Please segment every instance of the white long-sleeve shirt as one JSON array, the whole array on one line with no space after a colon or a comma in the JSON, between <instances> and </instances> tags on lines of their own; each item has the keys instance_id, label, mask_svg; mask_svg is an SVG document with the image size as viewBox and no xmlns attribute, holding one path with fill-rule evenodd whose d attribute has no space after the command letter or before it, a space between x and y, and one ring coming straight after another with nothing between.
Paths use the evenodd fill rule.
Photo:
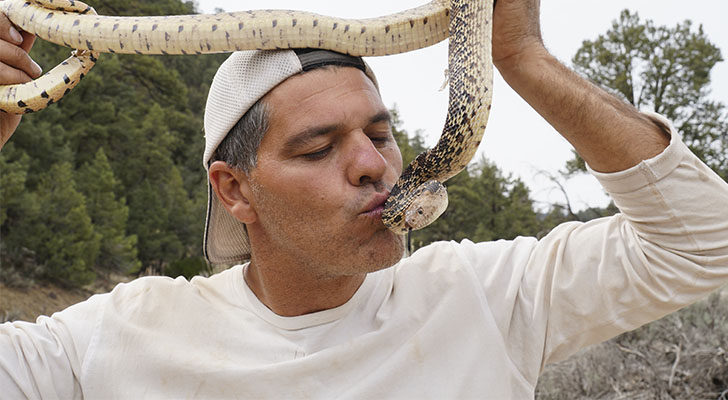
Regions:
<instances>
[{"instance_id":1,"label":"white long-sleeve shirt","mask_svg":"<svg viewBox=\"0 0 728 400\"><path fill-rule=\"evenodd\" d=\"M539 373L546 363L563 359L584 346L610 338L685 306L728 282L728 185L693 155L673 132L672 142L663 153L628 170L610 174L595 173L623 213L609 218L560 225L540 241L529 238L484 243L442 242L425 247L391 268L369 274L354 296L341 307L296 317L278 317L256 298L243 279L244 266L237 266L209 278L145 278L117 286L111 293L96 296L34 324L21 322L0 325L0 398L9 398L336 398L470 398L519 399L532 397Z\"/></svg>"}]
</instances>

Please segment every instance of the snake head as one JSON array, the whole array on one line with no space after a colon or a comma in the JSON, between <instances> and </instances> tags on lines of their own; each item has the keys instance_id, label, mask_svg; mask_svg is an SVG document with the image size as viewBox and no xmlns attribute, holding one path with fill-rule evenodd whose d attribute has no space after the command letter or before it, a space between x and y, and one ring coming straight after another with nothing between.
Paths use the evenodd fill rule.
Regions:
<instances>
[{"instance_id":1,"label":"snake head","mask_svg":"<svg viewBox=\"0 0 728 400\"><path fill-rule=\"evenodd\" d=\"M446 189L443 184L435 180L430 180L421 185L414 191L412 201L409 206L405 209L405 226L412 230L422 229L436 220L445 210L448 204L448 198Z\"/></svg>"}]
</instances>

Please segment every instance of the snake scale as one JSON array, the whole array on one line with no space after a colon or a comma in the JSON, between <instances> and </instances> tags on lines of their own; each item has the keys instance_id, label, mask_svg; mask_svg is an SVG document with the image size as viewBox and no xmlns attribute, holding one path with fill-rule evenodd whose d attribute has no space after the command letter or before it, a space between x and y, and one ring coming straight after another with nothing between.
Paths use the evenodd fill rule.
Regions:
<instances>
[{"instance_id":1,"label":"snake scale","mask_svg":"<svg viewBox=\"0 0 728 400\"><path fill-rule=\"evenodd\" d=\"M16 26L54 43L76 49L68 59L36 80L25 84L0 86L0 108L1 112L21 114L40 110L58 101L80 81L96 62L99 52L138 54L204 54L254 49L321 48L357 56L379 56L407 52L432 45L449 37L449 108L444 129L435 147L419 155L405 170L393 188L385 206L382 219L388 228L399 234L424 227L436 219L447 207L447 194L442 183L462 170L473 157L482 138L490 109L492 90L492 74L491 43L493 0L434 0L422 6L387 16L368 19L340 19L301 11L263 10L205 15L146 17L124 17L98 16L89 5L73 0L5 0L0 3L0 8Z\"/></svg>"}]
</instances>

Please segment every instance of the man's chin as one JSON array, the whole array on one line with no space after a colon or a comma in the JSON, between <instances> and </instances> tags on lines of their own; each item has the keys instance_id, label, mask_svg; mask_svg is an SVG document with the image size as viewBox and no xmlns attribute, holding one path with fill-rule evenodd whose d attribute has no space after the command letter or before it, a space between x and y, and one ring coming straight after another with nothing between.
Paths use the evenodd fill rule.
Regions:
<instances>
[{"instance_id":1,"label":"man's chin","mask_svg":"<svg viewBox=\"0 0 728 400\"><path fill-rule=\"evenodd\" d=\"M405 255L405 236L400 236L388 230L380 233L384 238L378 242L377 245L369 257L371 260L371 268L368 272L372 272L391 267L400 261Z\"/></svg>"},{"instance_id":2,"label":"man's chin","mask_svg":"<svg viewBox=\"0 0 728 400\"><path fill-rule=\"evenodd\" d=\"M405 251L405 237L397 235L382 226L374 231L362 235L368 237L364 240L359 239L355 243L350 242L340 247L336 254L328 255L336 258L329 261L339 266L336 268L341 274L348 275L353 275L378 271L393 266L403 258ZM349 248L349 251L344 251L343 248Z\"/></svg>"}]
</instances>

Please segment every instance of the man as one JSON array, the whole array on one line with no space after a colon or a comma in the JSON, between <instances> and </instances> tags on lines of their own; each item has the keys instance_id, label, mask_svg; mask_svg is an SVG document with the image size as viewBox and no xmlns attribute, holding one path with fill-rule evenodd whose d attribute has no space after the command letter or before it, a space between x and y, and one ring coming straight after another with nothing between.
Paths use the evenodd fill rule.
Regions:
<instances>
[{"instance_id":1,"label":"man","mask_svg":"<svg viewBox=\"0 0 728 400\"><path fill-rule=\"evenodd\" d=\"M401 170L401 161L373 75L360 59L317 51L245 52L233 54L220 68L211 87L205 116L206 146L204 158L211 184L205 252L212 261L236 262L249 256L251 260L210 278L180 279L144 278L32 323L4 324L0 329L0 384L10 397L105 397L378 398L529 398L544 365L689 304L728 281L728 186L692 155L662 117L642 114L576 76L545 51L539 33L538 0L500 0L495 8L493 60L507 82L573 144L612 196L624 214L587 223L562 224L541 241L530 238L475 244L469 241L433 244L400 261L403 240L385 229L380 220L382 203ZM9 42L7 21L0 25L0 36ZM32 76L28 66L19 61L10 64Z\"/></svg>"}]
</instances>

